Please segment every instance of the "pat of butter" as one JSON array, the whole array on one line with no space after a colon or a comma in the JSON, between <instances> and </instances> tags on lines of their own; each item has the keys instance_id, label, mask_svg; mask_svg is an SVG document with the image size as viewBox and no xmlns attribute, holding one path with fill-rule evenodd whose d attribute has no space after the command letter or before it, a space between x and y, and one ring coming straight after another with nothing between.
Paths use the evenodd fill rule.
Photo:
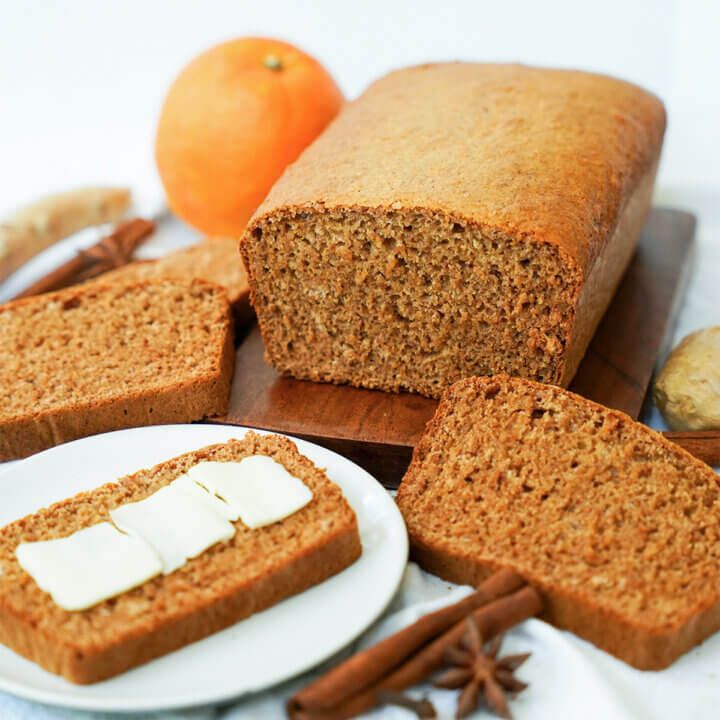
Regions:
<instances>
[{"instance_id":1,"label":"pat of butter","mask_svg":"<svg viewBox=\"0 0 720 720\"><path fill-rule=\"evenodd\" d=\"M163 572L167 574L183 565L187 559L195 557L214 544L231 538L235 532L234 526L204 503L196 501L179 487L171 484L160 489L142 501L126 504L110 511L111 518L117 527L126 532L139 536L153 548L161 559Z\"/></svg>"},{"instance_id":2,"label":"pat of butter","mask_svg":"<svg viewBox=\"0 0 720 720\"><path fill-rule=\"evenodd\" d=\"M206 488L209 492L222 498L249 528L254 529L282 520L303 507L312 499L312 493L302 481L288 472L285 467L268 456L254 455L243 459L239 462L202 462L190 468L188 472L190 479Z\"/></svg>"},{"instance_id":3,"label":"pat of butter","mask_svg":"<svg viewBox=\"0 0 720 720\"><path fill-rule=\"evenodd\" d=\"M20 566L33 577L39 587L50 594L57 605L69 611L82 610L138 586L162 572L162 565L158 556L148 544L141 539L120 532L108 522L103 522L90 527L80 530L65 538L20 544L15 551Z\"/></svg>"},{"instance_id":4,"label":"pat of butter","mask_svg":"<svg viewBox=\"0 0 720 720\"><path fill-rule=\"evenodd\" d=\"M194 501L205 505L227 520L236 521L239 516L225 501L208 491L185 474L180 476L171 483L171 487L175 487L182 492L189 495Z\"/></svg>"}]
</instances>

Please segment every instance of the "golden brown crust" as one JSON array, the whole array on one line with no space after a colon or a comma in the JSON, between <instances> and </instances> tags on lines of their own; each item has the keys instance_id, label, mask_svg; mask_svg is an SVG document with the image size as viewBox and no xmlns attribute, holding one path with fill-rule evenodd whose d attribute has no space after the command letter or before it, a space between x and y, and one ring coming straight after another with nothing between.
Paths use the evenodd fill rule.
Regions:
<instances>
[{"instance_id":1,"label":"golden brown crust","mask_svg":"<svg viewBox=\"0 0 720 720\"><path fill-rule=\"evenodd\" d=\"M407 389L435 397L457 378L500 371L568 385L631 256L647 211L665 126L665 110L658 98L626 82L588 73L502 65L454 63L410 68L383 77L350 105L283 175L251 220L240 245L269 359L281 374L393 390ZM421 313L415 319L399 308L388 307L387 316L347 323L356 329L327 327L350 310L339 306L323 315L313 303L317 294L333 299L361 284L391 305L409 291ZM428 260L428 287L411 285L418 256L426 258L433 243L458 249L444 267ZM521 246L538 261L539 274L534 288L525 281ZM445 339L456 355L468 355L461 368L435 361ZM470 316L478 326L496 325L487 335L454 337ZM294 281L300 289L289 302L305 312L290 320L282 299L294 291ZM283 244L293 249L276 258L263 243ZM528 367L520 367L508 357L514 342L517 356L528 357ZM312 266L318 279L311 288L302 268ZM499 295L483 295L495 283L494 272L501 281ZM430 369L413 372L413 363L430 359ZM521 294L530 297L520 309L512 304ZM448 290L472 288L471 299ZM508 305L500 322L492 313L502 305ZM370 248L378 238L387 246L376 253ZM380 350L362 348L365 339ZM326 234L317 218L326 218ZM529 314L544 311L541 321ZM308 360L316 346L315 364ZM267 278L266 267L278 272ZM480 265L494 265L488 274ZM397 359L408 355L406 367Z\"/></svg>"},{"instance_id":2,"label":"golden brown crust","mask_svg":"<svg viewBox=\"0 0 720 720\"><path fill-rule=\"evenodd\" d=\"M706 584L715 560L709 556L701 561L708 566L701 570L692 569L683 522L670 521L670 540L663 537L659 523L653 526L653 513L674 513L684 521L683 513L693 512L691 488L707 490L701 494L710 514L716 503L718 478L708 467L662 436L619 412L607 409L564 390L501 375L494 378L470 378L449 387L414 451L412 461L395 498L408 526L412 557L428 571L453 582L475 584L500 567L509 567L523 576L541 592L544 602L543 620L574 633L639 669L662 669L720 628L720 596ZM525 450L536 452L538 467L522 482L541 485L543 472L551 481L543 486L542 506L558 492L557 482L568 484L567 497L562 507L575 508L571 521L578 533L568 550L561 547L567 531L560 529L562 521L548 509L540 526L534 520L535 507L528 504L521 516L513 503L512 466L504 471L503 455L481 443L477 452L496 456L482 476L472 476L474 493L491 493L494 481L508 486L502 521L494 532L511 528L511 547L525 548L526 558L512 550L487 550L494 538L488 537L484 547L469 539L474 532L446 532L452 523L443 520L457 502L463 504L465 477L452 478L455 455L444 457L442 447L449 445L448 428L454 417L462 427L489 423L498 448L507 444L520 467L528 463ZM643 496L631 495L632 484L652 477L651 462L659 465L668 458L682 471L673 470L678 487L673 491L670 476L657 477L673 500L664 497L654 510L655 497L649 491L642 511L649 520L651 540L636 546L637 559L628 557L623 577L608 577L607 552L616 558L627 550L613 543L595 553L594 544L602 545L603 534L593 529L596 518L581 513L577 494L593 493L596 484L604 482L607 463L627 485L627 503L643 503ZM611 428L610 436L626 438L621 450L608 449L609 456L591 454L590 435L585 436L592 467L588 481L576 486L571 483L570 472L550 462L538 447L533 448L521 440L527 433L522 418L534 401L547 408L547 397L564 399L590 413L590 426ZM516 408L512 425L517 428L517 438L506 437L493 417L474 418L457 404L470 393L479 404L488 393L509 391L522 392L531 404ZM432 515L420 508L424 497L442 478L455 485L453 498L446 494ZM628 583L627 598L634 592L633 604L623 605L623 598L593 587L593 582ZM637 479L622 463L632 457L638 447L641 454L652 453ZM469 524L493 522L492 511L486 505L478 518L471 500L463 509ZM575 467L581 456L574 454L575 436L552 436L556 446L566 447ZM621 523L625 515L611 502L598 515ZM634 586L632 576L652 573L657 561L656 578ZM674 581L678 558L687 563L686 578ZM562 563L587 558L587 564L563 571ZM667 584L661 587L663 553L669 566ZM635 525L626 531L641 536L645 529ZM699 516L693 534L710 519ZM570 418L568 426L578 429L580 418ZM538 552L525 544L530 537ZM675 502L678 506L667 508L664 502ZM675 551L673 541L684 546ZM546 560L550 567L539 566Z\"/></svg>"},{"instance_id":3,"label":"golden brown crust","mask_svg":"<svg viewBox=\"0 0 720 720\"><path fill-rule=\"evenodd\" d=\"M356 528L348 528L317 548L269 576L259 579L256 584L224 597L183 617L179 617L145 633L129 637L120 645L114 645L89 654L74 652L72 648L60 645L51 637L25 624L0 604L0 641L24 657L74 683L89 684L101 681L162 656L228 627L289 597L300 593L340 572L359 557L360 549Z\"/></svg>"},{"instance_id":4,"label":"golden brown crust","mask_svg":"<svg viewBox=\"0 0 720 720\"><path fill-rule=\"evenodd\" d=\"M625 202L615 229L599 252L578 296L572 326L566 346L566 352L559 370L558 384L566 388L571 382L600 321L609 305L631 259L649 211L659 157L644 174L635 189Z\"/></svg>"},{"instance_id":5,"label":"golden brown crust","mask_svg":"<svg viewBox=\"0 0 720 720\"><path fill-rule=\"evenodd\" d=\"M251 432L242 440L206 447L61 502L0 530L0 641L27 658L73 682L85 684L105 679L218 631L314 585L341 571L359 557L361 548L355 515L337 486L287 439L279 436L259 436ZM109 510L123 503L140 500L173 480L192 465L203 460L235 461L256 452L277 458L313 490L313 501L284 521L253 531L236 522L236 536L226 543L218 543L171 574L154 578L140 587L83 611L70 613L58 607L18 565L14 552L19 542L62 537L78 529L107 519Z\"/></svg>"},{"instance_id":6,"label":"golden brown crust","mask_svg":"<svg viewBox=\"0 0 720 720\"><path fill-rule=\"evenodd\" d=\"M226 412L234 364L233 336L229 306L223 288L201 281L159 280L114 284L89 284L9 303L0 308L0 321L4 326L0 377L12 400L0 409L0 461L24 457L57 444L96 433L136 426L197 420ZM70 316L80 308L84 314L80 321ZM188 316L184 301L194 308ZM162 298L162 309L152 306ZM142 374L150 366L154 371ZM184 352L191 357L179 357Z\"/></svg>"}]
</instances>

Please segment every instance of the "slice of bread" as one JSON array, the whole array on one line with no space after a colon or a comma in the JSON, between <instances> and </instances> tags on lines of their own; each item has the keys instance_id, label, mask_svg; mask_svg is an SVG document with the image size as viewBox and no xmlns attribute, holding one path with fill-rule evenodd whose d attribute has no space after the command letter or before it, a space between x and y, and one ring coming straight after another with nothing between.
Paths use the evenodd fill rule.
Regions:
<instances>
[{"instance_id":1,"label":"slice of bread","mask_svg":"<svg viewBox=\"0 0 720 720\"><path fill-rule=\"evenodd\" d=\"M27 658L75 683L90 683L102 680L210 635L338 573L361 556L361 547L355 514L336 485L286 438L274 435L261 436L249 431L243 439L211 446L181 456L58 503L0 529L0 641ZM19 543L66 537L77 530L109 519L109 511L125 503L139 501L176 479L193 465L203 461L236 461L253 454L265 454L277 460L311 489L314 498L300 510L280 522L252 531L237 520L235 534L229 541L216 544L168 575L160 575L136 588L81 612L62 610L19 566L14 552Z\"/></svg>"},{"instance_id":2,"label":"slice of bread","mask_svg":"<svg viewBox=\"0 0 720 720\"><path fill-rule=\"evenodd\" d=\"M0 305L0 383L5 399L0 408L0 461L19 458L63 442L96 433L134 426L191 421L226 412L233 366L233 342L229 304L221 287L199 280L160 280L119 284L88 284Z\"/></svg>"},{"instance_id":3,"label":"slice of bread","mask_svg":"<svg viewBox=\"0 0 720 720\"><path fill-rule=\"evenodd\" d=\"M662 436L626 416L558 388L503 376L464 379L449 388L419 442L396 499L407 524L414 558L427 570L453 582L476 584L493 570L504 567L515 570L544 595L544 620L573 632L639 669L662 669L720 627L720 492L716 473Z\"/></svg>"},{"instance_id":4,"label":"slice of bread","mask_svg":"<svg viewBox=\"0 0 720 720\"><path fill-rule=\"evenodd\" d=\"M97 281L97 282L142 280L160 277L185 278L199 278L223 286L226 290L236 323L240 327L249 324L254 316L249 299L249 286L246 271L238 249L237 240L226 238L208 238L194 246L173 252L156 260L134 262L104 274Z\"/></svg>"}]
</instances>

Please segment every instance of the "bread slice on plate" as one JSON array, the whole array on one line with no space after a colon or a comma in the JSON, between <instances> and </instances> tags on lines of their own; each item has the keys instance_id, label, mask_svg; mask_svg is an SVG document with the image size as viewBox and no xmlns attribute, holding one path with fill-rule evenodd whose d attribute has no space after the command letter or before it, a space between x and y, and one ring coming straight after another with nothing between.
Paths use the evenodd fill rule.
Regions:
<instances>
[{"instance_id":1,"label":"bread slice on plate","mask_svg":"<svg viewBox=\"0 0 720 720\"><path fill-rule=\"evenodd\" d=\"M226 412L233 367L233 339L228 301L223 288L200 280L161 280L112 284L88 284L0 305L0 383L6 399L0 407L0 462L23 457L63 442L96 433L136 426L191 421Z\"/></svg>"},{"instance_id":2,"label":"bread slice on plate","mask_svg":"<svg viewBox=\"0 0 720 720\"><path fill-rule=\"evenodd\" d=\"M244 438L193 451L58 503L0 529L0 641L35 663L76 683L95 683L210 635L338 573L361 556L361 548L356 517L339 488L285 437L247 433ZM251 530L240 519L234 522L235 533L230 539L215 544L167 575L159 575L131 590L81 611L65 611L22 569L15 554L18 544L65 537L79 530L109 520L109 512L118 506L144 499L178 478L194 465L203 461L236 462L258 453L275 459L312 491L312 499L304 507L279 522Z\"/></svg>"},{"instance_id":3,"label":"bread slice on plate","mask_svg":"<svg viewBox=\"0 0 720 720\"><path fill-rule=\"evenodd\" d=\"M682 449L622 413L608 409L559 388L504 376L465 379L449 387L420 441L397 494L397 502L407 523L413 556L427 570L453 582L474 584L497 568L511 567L542 592L545 601L544 620L574 633L639 669L662 669L720 627L720 489L716 473Z\"/></svg>"},{"instance_id":4,"label":"bread slice on plate","mask_svg":"<svg viewBox=\"0 0 720 720\"><path fill-rule=\"evenodd\" d=\"M175 251L155 260L133 262L102 275L96 282L144 280L160 277L182 278L186 279L199 278L225 287L237 326L244 326L249 324L254 316L249 299L249 287L246 270L239 252L236 239L218 237L206 239L194 246L184 249Z\"/></svg>"}]
</instances>

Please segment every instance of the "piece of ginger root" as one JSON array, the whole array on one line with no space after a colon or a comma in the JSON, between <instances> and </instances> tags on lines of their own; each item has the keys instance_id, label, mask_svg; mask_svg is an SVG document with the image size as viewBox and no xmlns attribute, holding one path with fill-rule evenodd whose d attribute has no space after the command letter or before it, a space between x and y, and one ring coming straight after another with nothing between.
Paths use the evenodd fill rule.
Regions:
<instances>
[{"instance_id":1,"label":"piece of ginger root","mask_svg":"<svg viewBox=\"0 0 720 720\"><path fill-rule=\"evenodd\" d=\"M55 243L87 227L116 222L127 210L131 201L130 189L125 188L101 187L87 187L44 197L36 202L17 211L0 221L0 282L33 257Z\"/></svg>"}]
</instances>

